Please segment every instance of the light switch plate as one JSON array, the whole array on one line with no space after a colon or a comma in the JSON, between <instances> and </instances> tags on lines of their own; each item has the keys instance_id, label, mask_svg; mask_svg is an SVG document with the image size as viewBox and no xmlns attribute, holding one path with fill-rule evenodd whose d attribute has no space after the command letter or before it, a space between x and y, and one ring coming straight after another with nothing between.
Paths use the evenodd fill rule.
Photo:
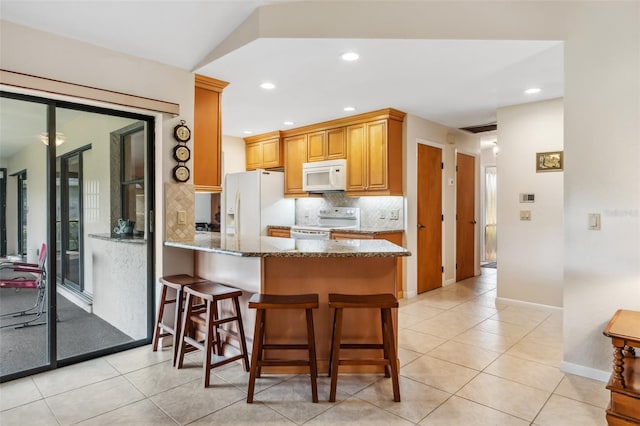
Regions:
<instances>
[{"instance_id":1,"label":"light switch plate","mask_svg":"<svg viewBox=\"0 0 640 426\"><path fill-rule=\"evenodd\" d=\"M520 213L520 220L523 221L530 221L531 219L531 211L529 210L521 210Z\"/></svg>"},{"instance_id":2,"label":"light switch plate","mask_svg":"<svg viewBox=\"0 0 640 426\"><path fill-rule=\"evenodd\" d=\"M187 219L186 211L182 210L181 210L177 212L177 223L180 225L185 225L187 220L186 217Z\"/></svg>"},{"instance_id":3,"label":"light switch plate","mask_svg":"<svg viewBox=\"0 0 640 426\"><path fill-rule=\"evenodd\" d=\"M598 213L589 213L588 216L588 229L591 230L600 230L601 228L601 215Z\"/></svg>"}]
</instances>

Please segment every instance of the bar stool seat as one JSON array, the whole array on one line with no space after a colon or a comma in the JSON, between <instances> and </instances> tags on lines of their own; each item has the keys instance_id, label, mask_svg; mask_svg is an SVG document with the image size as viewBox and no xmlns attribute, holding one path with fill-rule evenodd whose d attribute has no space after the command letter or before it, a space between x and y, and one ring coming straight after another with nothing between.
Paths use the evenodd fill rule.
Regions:
<instances>
[{"instance_id":1,"label":"bar stool seat","mask_svg":"<svg viewBox=\"0 0 640 426\"><path fill-rule=\"evenodd\" d=\"M397 354L395 346L394 330L392 320L391 309L399 306L397 299L391 294L352 295L348 294L329 294L329 307L335 309L334 315L329 368L329 374L331 378L331 385L329 401L335 403L337 384L338 370L340 365L383 365L385 370L385 377L392 377L394 401L400 403L400 396L398 366ZM341 343L342 334L343 309L366 309L380 309L382 333L382 343ZM383 358L372 358L366 359L360 358L340 359L340 349L383 349Z\"/></svg>"},{"instance_id":2,"label":"bar stool seat","mask_svg":"<svg viewBox=\"0 0 640 426\"><path fill-rule=\"evenodd\" d=\"M239 298L242 294L241 290L211 281L206 281L189 286L184 289L186 297L179 344L177 368L182 368L185 353L197 350L204 351L203 365L204 369L204 387L208 387L210 383L210 369L242 359L245 371L249 371L249 363L240 307ZM237 341L239 354L225 357L221 338L222 334ZM220 310L217 302L231 299L234 311L230 315L220 318ZM229 328L220 327L221 325L236 322L236 332ZM204 336L203 340L198 340L196 336L198 327L203 330ZM197 299L202 300L203 304L197 304ZM216 359L212 361L212 354L216 355Z\"/></svg>"},{"instance_id":3,"label":"bar stool seat","mask_svg":"<svg viewBox=\"0 0 640 426\"><path fill-rule=\"evenodd\" d=\"M249 308L256 309L256 318L249 383L248 386L247 403L252 403L254 394L255 382L256 377L260 377L262 366L309 366L313 402L318 403L317 382L317 366L315 340L312 309L317 309L319 305L319 294L283 295L261 294L254 294L249 301ZM307 344L281 343L265 343L265 337L266 311L280 309L304 309L306 314L307 338ZM308 359L301 360L283 359L264 359L264 351L269 349L288 350L308 350Z\"/></svg>"},{"instance_id":4,"label":"bar stool seat","mask_svg":"<svg viewBox=\"0 0 640 426\"><path fill-rule=\"evenodd\" d=\"M180 336L180 330L182 319L184 296L183 291L184 287L201 282L207 281L205 279L183 274L160 277L160 281L162 287L157 318L154 329L152 344L152 351L157 351L159 339L161 337L173 336L172 345L173 343L173 351L172 362L174 366L177 358L178 346L178 340ZM165 307L171 304L176 304L174 318L174 323L170 325L162 321L164 314ZM176 296L173 300L167 298L169 288L176 290Z\"/></svg>"}]
</instances>

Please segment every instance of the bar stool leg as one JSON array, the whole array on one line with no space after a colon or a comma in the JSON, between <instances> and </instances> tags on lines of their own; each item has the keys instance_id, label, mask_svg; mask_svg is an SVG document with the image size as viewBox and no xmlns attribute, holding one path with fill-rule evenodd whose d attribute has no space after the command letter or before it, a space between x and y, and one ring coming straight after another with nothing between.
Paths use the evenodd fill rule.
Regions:
<instances>
[{"instance_id":1,"label":"bar stool leg","mask_svg":"<svg viewBox=\"0 0 640 426\"><path fill-rule=\"evenodd\" d=\"M381 307L380 311L380 315L381 321L380 320L383 342L383 357L388 360L389 356L387 344L385 342L386 337L385 320L384 313L385 309ZM384 377L387 378L391 377L390 365L384 365Z\"/></svg>"},{"instance_id":2,"label":"bar stool leg","mask_svg":"<svg viewBox=\"0 0 640 426\"><path fill-rule=\"evenodd\" d=\"M180 290L176 290L176 301L174 325L173 346L173 356L172 363L174 367L176 364L178 349L180 343L180 339L182 323L182 317L184 306L184 302L183 297L184 293Z\"/></svg>"},{"instance_id":3,"label":"bar stool leg","mask_svg":"<svg viewBox=\"0 0 640 426\"><path fill-rule=\"evenodd\" d=\"M243 363L245 371L250 371L250 366L248 358L248 353L245 336L244 329L241 318L239 298L235 297L234 300L235 315L237 319L238 332L240 336L241 342L241 349L243 353Z\"/></svg>"},{"instance_id":4,"label":"bar stool leg","mask_svg":"<svg viewBox=\"0 0 640 426\"><path fill-rule=\"evenodd\" d=\"M159 306L157 319L155 325L153 337L153 344L152 349L154 352L157 351L160 331L159 332L160 326L164 312L165 303L167 292L167 286L163 285L161 295L160 302L160 306ZM175 340L175 334L174 337Z\"/></svg>"},{"instance_id":5,"label":"bar stool leg","mask_svg":"<svg viewBox=\"0 0 640 426\"><path fill-rule=\"evenodd\" d=\"M217 316L215 313L215 302L206 301L206 308L205 327L206 333L204 341L204 359L203 363L204 375L204 386L205 388L209 387L210 381L211 359L212 355L212 351L216 342L213 341L214 335L214 328L217 329L212 320L212 317Z\"/></svg>"},{"instance_id":6,"label":"bar stool leg","mask_svg":"<svg viewBox=\"0 0 640 426\"><path fill-rule=\"evenodd\" d=\"M264 335L264 315L265 311L262 309L257 309L252 354L247 396L247 403L252 403L253 401L255 382L259 367L258 365L262 358L262 348L263 344L262 340Z\"/></svg>"},{"instance_id":7,"label":"bar stool leg","mask_svg":"<svg viewBox=\"0 0 640 426\"><path fill-rule=\"evenodd\" d=\"M397 357L393 335L393 327L391 313L390 309L384 308L381 313L383 328L383 343L385 355L390 363L389 365L391 372L394 400L396 402L400 402L400 393L398 372Z\"/></svg>"},{"instance_id":8,"label":"bar stool leg","mask_svg":"<svg viewBox=\"0 0 640 426\"><path fill-rule=\"evenodd\" d=\"M314 403L318 403L317 380L317 364L316 357L315 338L313 320L313 314L312 309L306 309L307 329L309 352L309 358L310 374L312 390L312 400Z\"/></svg>"},{"instance_id":9,"label":"bar stool leg","mask_svg":"<svg viewBox=\"0 0 640 426\"><path fill-rule=\"evenodd\" d=\"M185 302L186 307L184 312L182 316L182 320L178 350L177 360L175 365L178 369L182 367L184 358L186 342L185 344L184 338L188 333L190 329L190 323L189 319L192 313L192 298L191 294L187 294Z\"/></svg>"},{"instance_id":10,"label":"bar stool leg","mask_svg":"<svg viewBox=\"0 0 640 426\"><path fill-rule=\"evenodd\" d=\"M334 337L332 342L333 348L331 359L332 357L331 384L329 401L335 403L337 386L337 380L339 367L342 326L342 320L343 308L336 308L334 320L335 323L334 328Z\"/></svg>"}]
</instances>

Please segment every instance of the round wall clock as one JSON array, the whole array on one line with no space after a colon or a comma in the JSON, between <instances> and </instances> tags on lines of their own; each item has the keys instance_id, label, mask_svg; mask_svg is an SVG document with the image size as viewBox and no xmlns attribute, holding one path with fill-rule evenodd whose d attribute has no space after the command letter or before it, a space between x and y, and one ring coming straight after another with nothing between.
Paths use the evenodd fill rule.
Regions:
<instances>
[{"instance_id":1,"label":"round wall clock","mask_svg":"<svg viewBox=\"0 0 640 426\"><path fill-rule=\"evenodd\" d=\"M173 154L174 158L179 162L185 162L189 160L190 158L191 153L189 148L183 145L176 145L178 146L174 147Z\"/></svg>"},{"instance_id":2,"label":"round wall clock","mask_svg":"<svg viewBox=\"0 0 640 426\"><path fill-rule=\"evenodd\" d=\"M190 140L191 136L191 130L186 125L184 120L181 120L179 124L174 127L174 138L180 142L186 142Z\"/></svg>"},{"instance_id":3,"label":"round wall clock","mask_svg":"<svg viewBox=\"0 0 640 426\"><path fill-rule=\"evenodd\" d=\"M173 168L173 176L175 180L182 183L188 181L188 180L190 176L190 172L188 168L183 165L179 165Z\"/></svg>"}]
</instances>

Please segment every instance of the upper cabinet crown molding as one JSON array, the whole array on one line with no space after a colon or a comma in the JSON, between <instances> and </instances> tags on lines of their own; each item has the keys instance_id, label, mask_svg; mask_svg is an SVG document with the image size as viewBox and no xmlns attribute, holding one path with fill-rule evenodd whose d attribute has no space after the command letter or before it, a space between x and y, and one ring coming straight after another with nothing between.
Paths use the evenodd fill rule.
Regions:
<instances>
[{"instance_id":1,"label":"upper cabinet crown molding","mask_svg":"<svg viewBox=\"0 0 640 426\"><path fill-rule=\"evenodd\" d=\"M283 137L295 136L299 134L310 133L325 130L329 130L338 127L345 127L351 125L383 119L389 119L402 122L407 114L403 112L392 108L383 109L336 119L281 131Z\"/></svg>"},{"instance_id":2,"label":"upper cabinet crown molding","mask_svg":"<svg viewBox=\"0 0 640 426\"><path fill-rule=\"evenodd\" d=\"M216 92L221 93L225 87L229 85L229 82L227 82L209 77L197 74L195 74L194 85L196 87Z\"/></svg>"}]
</instances>

